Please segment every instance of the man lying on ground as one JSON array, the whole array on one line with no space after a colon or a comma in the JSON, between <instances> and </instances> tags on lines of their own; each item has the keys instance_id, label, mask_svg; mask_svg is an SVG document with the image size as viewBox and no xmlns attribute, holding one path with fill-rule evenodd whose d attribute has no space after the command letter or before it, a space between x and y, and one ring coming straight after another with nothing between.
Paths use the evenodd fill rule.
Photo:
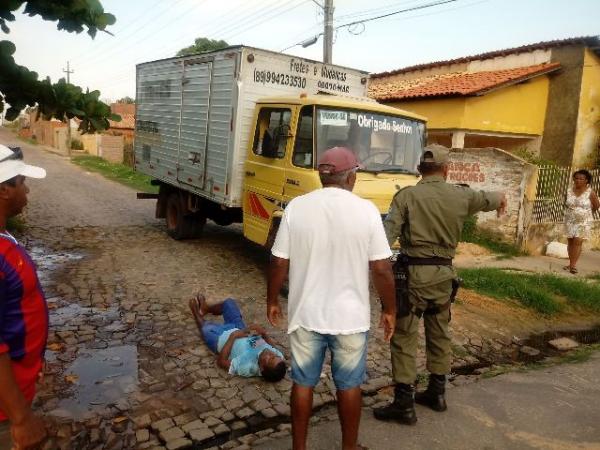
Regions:
<instances>
[{"instance_id":1,"label":"man lying on ground","mask_svg":"<svg viewBox=\"0 0 600 450\"><path fill-rule=\"evenodd\" d=\"M245 377L261 376L267 381L276 382L282 379L285 375L287 369L282 352L278 350L264 328L255 324L246 325L243 320L240 309L234 299L229 298L219 304L209 305L203 294L199 294L194 298L190 299L189 305L195 320L201 332L204 341L211 351L217 355L217 365L228 370L230 374ZM204 320L206 314L210 314L223 316L224 324Z\"/></svg>"}]
</instances>

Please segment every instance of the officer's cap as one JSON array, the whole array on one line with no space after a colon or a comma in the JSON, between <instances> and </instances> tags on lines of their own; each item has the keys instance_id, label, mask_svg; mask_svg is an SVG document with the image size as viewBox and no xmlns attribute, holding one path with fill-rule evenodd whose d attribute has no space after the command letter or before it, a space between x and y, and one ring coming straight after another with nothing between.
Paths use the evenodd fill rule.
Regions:
<instances>
[{"instance_id":1,"label":"officer's cap","mask_svg":"<svg viewBox=\"0 0 600 450\"><path fill-rule=\"evenodd\" d=\"M441 145L436 144L432 144L424 148L420 161L422 163L428 163L445 164L449 162L449 150L445 147Z\"/></svg>"}]
</instances>

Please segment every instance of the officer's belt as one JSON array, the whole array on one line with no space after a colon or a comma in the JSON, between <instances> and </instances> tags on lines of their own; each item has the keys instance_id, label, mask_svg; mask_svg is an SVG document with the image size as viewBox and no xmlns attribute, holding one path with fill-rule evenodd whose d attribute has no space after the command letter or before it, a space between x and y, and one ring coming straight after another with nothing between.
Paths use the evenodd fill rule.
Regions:
<instances>
[{"instance_id":1,"label":"officer's belt","mask_svg":"<svg viewBox=\"0 0 600 450\"><path fill-rule=\"evenodd\" d=\"M408 256L406 260L407 265L412 266L428 266L432 265L443 266L452 266L452 258L432 257L412 257Z\"/></svg>"}]
</instances>

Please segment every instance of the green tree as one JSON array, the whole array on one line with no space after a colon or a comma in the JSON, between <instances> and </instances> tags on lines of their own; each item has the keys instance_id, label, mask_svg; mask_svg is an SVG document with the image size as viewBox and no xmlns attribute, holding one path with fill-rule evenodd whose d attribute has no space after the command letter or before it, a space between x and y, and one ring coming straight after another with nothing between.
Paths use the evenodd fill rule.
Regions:
<instances>
[{"instance_id":1,"label":"green tree","mask_svg":"<svg viewBox=\"0 0 600 450\"><path fill-rule=\"evenodd\" d=\"M220 50L229 46L229 44L223 40L214 40L207 38L196 38L193 45L186 47L182 49L177 52L176 56L185 56L207 52L213 51Z\"/></svg>"},{"instance_id":2,"label":"green tree","mask_svg":"<svg viewBox=\"0 0 600 450\"><path fill-rule=\"evenodd\" d=\"M14 120L25 107L37 105L39 113L44 119L57 118L63 120L75 117L81 120L79 129L85 133L109 128L108 119L120 121L120 116L112 114L109 106L99 100L100 91L83 92L81 88L66 82L63 77L54 84L47 78L39 81L37 73L17 64L13 57L17 47L9 40L0 40L0 113L4 110L4 104L10 105L6 112L6 120ZM8 23L16 20L14 13L25 4L23 13L32 16L39 16L45 20L56 22L58 30L79 33L87 28L87 32L93 39L98 31L106 31L106 27L114 24L116 20L114 16L105 12L99 0L1 0L0 5L0 29L7 35L10 31Z\"/></svg>"},{"instance_id":3,"label":"green tree","mask_svg":"<svg viewBox=\"0 0 600 450\"><path fill-rule=\"evenodd\" d=\"M122 98L121 98L116 101L116 103L128 104L132 104L135 103L135 99L131 98L133 97L126 96Z\"/></svg>"}]
</instances>

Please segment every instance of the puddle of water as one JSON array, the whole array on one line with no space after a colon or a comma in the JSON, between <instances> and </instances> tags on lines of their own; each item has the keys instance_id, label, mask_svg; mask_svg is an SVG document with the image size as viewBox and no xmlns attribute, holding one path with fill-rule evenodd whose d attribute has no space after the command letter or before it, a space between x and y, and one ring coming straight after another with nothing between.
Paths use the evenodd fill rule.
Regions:
<instances>
[{"instance_id":1,"label":"puddle of water","mask_svg":"<svg viewBox=\"0 0 600 450\"><path fill-rule=\"evenodd\" d=\"M49 281L51 277L52 272L59 268L64 267L66 263L82 259L85 255L72 252L66 252L52 253L43 247L39 246L33 246L28 250L37 267L38 276L41 282Z\"/></svg>"},{"instance_id":2,"label":"puddle of water","mask_svg":"<svg viewBox=\"0 0 600 450\"><path fill-rule=\"evenodd\" d=\"M66 376L74 374L77 378L69 392L70 396L61 400L58 407L74 414L79 414L114 403L126 398L128 394L135 390L138 382L138 373L137 350L136 346L126 345L98 350L80 349L77 359L63 372Z\"/></svg>"},{"instance_id":3,"label":"puddle of water","mask_svg":"<svg viewBox=\"0 0 600 450\"><path fill-rule=\"evenodd\" d=\"M84 319L89 318L94 324L98 325L107 323L111 323L120 319L119 310L115 307L104 309L89 307L83 307L76 303L72 303L65 306L51 310L50 313L50 325L53 327L60 327L68 324L75 319Z\"/></svg>"}]
</instances>

